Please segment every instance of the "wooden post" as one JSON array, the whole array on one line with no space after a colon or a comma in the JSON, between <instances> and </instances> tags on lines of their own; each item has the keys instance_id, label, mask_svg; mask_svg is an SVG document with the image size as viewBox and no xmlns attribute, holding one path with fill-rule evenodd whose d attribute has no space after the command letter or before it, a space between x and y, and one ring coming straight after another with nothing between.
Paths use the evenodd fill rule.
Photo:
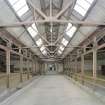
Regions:
<instances>
[{"instance_id":1,"label":"wooden post","mask_svg":"<svg viewBox=\"0 0 105 105\"><path fill-rule=\"evenodd\" d=\"M6 53L6 67L7 79L7 88L11 87L10 86L10 79L9 81L10 75L10 50L7 50Z\"/></svg>"},{"instance_id":2,"label":"wooden post","mask_svg":"<svg viewBox=\"0 0 105 105\"><path fill-rule=\"evenodd\" d=\"M23 56L20 56L20 82L23 82L22 73L23 75Z\"/></svg>"},{"instance_id":3,"label":"wooden post","mask_svg":"<svg viewBox=\"0 0 105 105\"><path fill-rule=\"evenodd\" d=\"M32 60L32 77L35 72L35 67L34 60Z\"/></svg>"},{"instance_id":4,"label":"wooden post","mask_svg":"<svg viewBox=\"0 0 105 105\"><path fill-rule=\"evenodd\" d=\"M77 58L75 58L75 73L77 73L77 64L78 66L77 62Z\"/></svg>"},{"instance_id":5,"label":"wooden post","mask_svg":"<svg viewBox=\"0 0 105 105\"><path fill-rule=\"evenodd\" d=\"M84 55L82 53L81 58L81 74L82 84L84 84Z\"/></svg>"},{"instance_id":6,"label":"wooden post","mask_svg":"<svg viewBox=\"0 0 105 105\"><path fill-rule=\"evenodd\" d=\"M30 71L29 69L30 63L28 59L27 60L27 78L29 81L29 72L30 74L29 70Z\"/></svg>"},{"instance_id":7,"label":"wooden post","mask_svg":"<svg viewBox=\"0 0 105 105\"><path fill-rule=\"evenodd\" d=\"M64 68L64 73L65 71L65 58L63 62Z\"/></svg>"},{"instance_id":8,"label":"wooden post","mask_svg":"<svg viewBox=\"0 0 105 105\"><path fill-rule=\"evenodd\" d=\"M94 41L93 54L93 76L94 80L96 80L97 74L97 45L96 38L95 36Z\"/></svg>"},{"instance_id":9,"label":"wooden post","mask_svg":"<svg viewBox=\"0 0 105 105\"><path fill-rule=\"evenodd\" d=\"M22 73L23 75L23 56L21 54L20 57L20 82L23 82ZM20 46L19 51L20 55L21 53L21 49L22 50Z\"/></svg>"},{"instance_id":10,"label":"wooden post","mask_svg":"<svg viewBox=\"0 0 105 105\"><path fill-rule=\"evenodd\" d=\"M34 72L36 76L36 58L35 56L34 62L34 66L35 72Z\"/></svg>"}]
</instances>

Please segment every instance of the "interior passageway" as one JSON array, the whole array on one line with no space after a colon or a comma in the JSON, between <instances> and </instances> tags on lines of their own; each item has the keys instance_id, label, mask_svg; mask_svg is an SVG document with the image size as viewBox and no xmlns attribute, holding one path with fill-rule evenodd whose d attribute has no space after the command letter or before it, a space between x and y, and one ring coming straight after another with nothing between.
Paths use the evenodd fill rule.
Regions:
<instances>
[{"instance_id":1,"label":"interior passageway","mask_svg":"<svg viewBox=\"0 0 105 105\"><path fill-rule=\"evenodd\" d=\"M41 76L37 79L34 80L34 81L24 88L17 92L7 99L1 104L0 105L104 105L99 99L93 96L80 88L74 84L69 80L66 79L65 76L61 75L48 75L46 76Z\"/></svg>"},{"instance_id":2,"label":"interior passageway","mask_svg":"<svg viewBox=\"0 0 105 105\"><path fill-rule=\"evenodd\" d=\"M105 0L0 0L0 105L105 105ZM70 80L66 79L69 78Z\"/></svg>"}]
</instances>

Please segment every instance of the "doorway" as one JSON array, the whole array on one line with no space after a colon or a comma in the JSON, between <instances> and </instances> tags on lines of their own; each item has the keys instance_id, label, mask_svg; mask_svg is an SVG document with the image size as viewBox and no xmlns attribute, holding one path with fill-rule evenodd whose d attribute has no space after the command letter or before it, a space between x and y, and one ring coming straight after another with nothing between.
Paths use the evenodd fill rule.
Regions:
<instances>
[{"instance_id":1,"label":"doorway","mask_svg":"<svg viewBox=\"0 0 105 105\"><path fill-rule=\"evenodd\" d=\"M53 74L51 75L56 74L57 74L56 64L54 63L48 63L47 66L47 74L51 74L49 75Z\"/></svg>"}]
</instances>

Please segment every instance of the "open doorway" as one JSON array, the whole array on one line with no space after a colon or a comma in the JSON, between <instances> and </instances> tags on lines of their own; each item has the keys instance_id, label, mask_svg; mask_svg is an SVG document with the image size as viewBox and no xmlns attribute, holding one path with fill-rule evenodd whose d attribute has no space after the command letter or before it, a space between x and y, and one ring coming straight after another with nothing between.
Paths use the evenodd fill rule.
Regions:
<instances>
[{"instance_id":1,"label":"open doorway","mask_svg":"<svg viewBox=\"0 0 105 105\"><path fill-rule=\"evenodd\" d=\"M51 75L56 74L57 74L56 64L54 63L48 63L47 66L47 74L51 74L49 75L53 74Z\"/></svg>"},{"instance_id":2,"label":"open doorway","mask_svg":"<svg viewBox=\"0 0 105 105\"><path fill-rule=\"evenodd\" d=\"M48 70L51 71L56 71L56 69L55 64L49 64L48 66Z\"/></svg>"}]
</instances>

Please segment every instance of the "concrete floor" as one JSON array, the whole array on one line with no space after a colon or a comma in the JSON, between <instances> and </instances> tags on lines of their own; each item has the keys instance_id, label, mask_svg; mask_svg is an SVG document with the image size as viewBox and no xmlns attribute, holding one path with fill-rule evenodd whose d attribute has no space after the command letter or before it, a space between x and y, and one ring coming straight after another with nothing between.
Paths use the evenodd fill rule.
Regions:
<instances>
[{"instance_id":1,"label":"concrete floor","mask_svg":"<svg viewBox=\"0 0 105 105\"><path fill-rule=\"evenodd\" d=\"M14 94L2 103L0 105L105 105L105 104L102 104L100 100L94 96L91 95L86 92L75 85L69 80L67 80L64 76L58 75L47 76L49 75L45 76L42 76L35 80L27 86L16 93Z\"/></svg>"}]
</instances>

